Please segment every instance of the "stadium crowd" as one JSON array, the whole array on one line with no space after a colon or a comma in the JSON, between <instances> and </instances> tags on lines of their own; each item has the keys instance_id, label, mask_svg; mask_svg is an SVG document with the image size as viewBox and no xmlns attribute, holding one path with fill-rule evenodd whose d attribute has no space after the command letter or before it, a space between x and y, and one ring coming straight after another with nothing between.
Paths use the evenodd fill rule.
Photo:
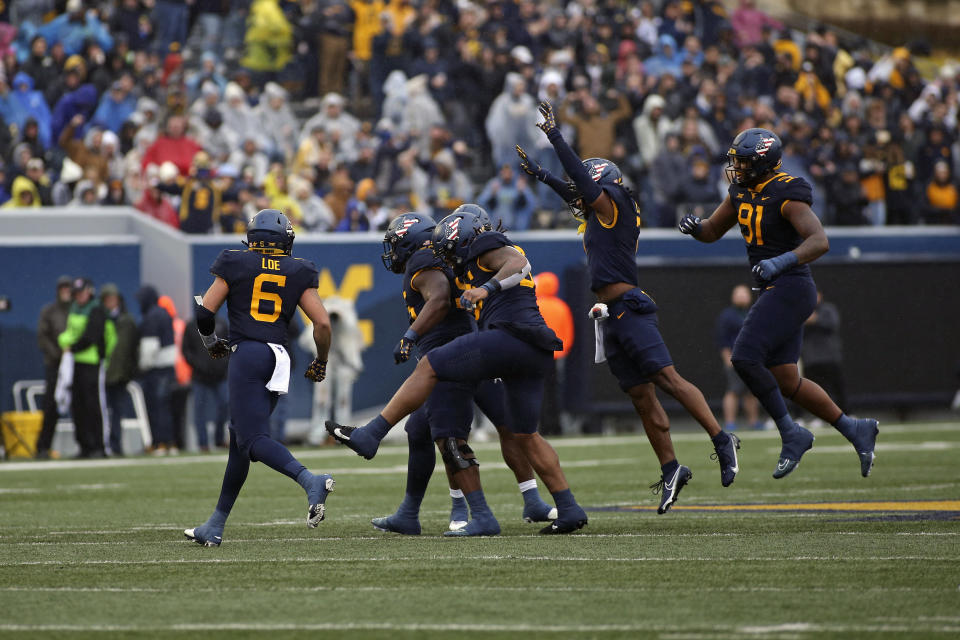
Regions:
<instances>
[{"instance_id":1,"label":"stadium crowd","mask_svg":"<svg viewBox=\"0 0 960 640\"><path fill-rule=\"evenodd\" d=\"M958 223L958 93L960 66L945 64L929 79L915 68L916 51L902 47L880 54L867 42L842 38L829 27L789 30L745 0L730 14L718 0L650 0L630 5L614 0L579 0L566 3L511 0L21 0L0 4L0 202L6 207L131 205L187 233L237 232L259 208L282 208L302 231L381 230L398 211L416 209L441 217L463 202L476 201L512 230L572 225L563 201L518 170L515 143L555 173L563 173L535 127L538 100L549 100L581 157L602 156L616 161L642 204L646 226L673 226L685 213L709 214L725 193L725 146L738 130L759 125L779 132L785 145L783 169L815 185L815 211L829 225Z\"/></svg>"}]
</instances>

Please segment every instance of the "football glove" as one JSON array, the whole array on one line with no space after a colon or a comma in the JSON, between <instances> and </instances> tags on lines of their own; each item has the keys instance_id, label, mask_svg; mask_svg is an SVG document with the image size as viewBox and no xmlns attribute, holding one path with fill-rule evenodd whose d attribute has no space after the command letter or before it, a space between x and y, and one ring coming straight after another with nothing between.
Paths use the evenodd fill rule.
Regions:
<instances>
[{"instance_id":1,"label":"football glove","mask_svg":"<svg viewBox=\"0 0 960 640\"><path fill-rule=\"evenodd\" d=\"M515 148L521 160L520 166L526 173L535 178L541 179L544 174L544 172L540 164L529 159L526 153L520 145L516 145Z\"/></svg>"},{"instance_id":2,"label":"football glove","mask_svg":"<svg viewBox=\"0 0 960 640\"><path fill-rule=\"evenodd\" d=\"M762 282L769 282L785 271L794 266L798 263L798 257L794 252L790 251L773 258L762 260L753 267L752 272L757 279Z\"/></svg>"},{"instance_id":3,"label":"football glove","mask_svg":"<svg viewBox=\"0 0 960 640\"><path fill-rule=\"evenodd\" d=\"M538 109L543 118L543 122L538 122L536 126L540 128L544 133L548 133L552 130L557 128L556 119L552 107L549 102L541 101Z\"/></svg>"},{"instance_id":4,"label":"football glove","mask_svg":"<svg viewBox=\"0 0 960 640\"><path fill-rule=\"evenodd\" d=\"M326 369L327 361L315 358L308 367L304 374L304 377L314 382L320 382L324 380L326 375Z\"/></svg>"},{"instance_id":5,"label":"football glove","mask_svg":"<svg viewBox=\"0 0 960 640\"><path fill-rule=\"evenodd\" d=\"M218 359L226 356L229 352L229 344L227 339L222 338L217 340L209 346L207 348L208 353L212 359Z\"/></svg>"},{"instance_id":6,"label":"football glove","mask_svg":"<svg viewBox=\"0 0 960 640\"><path fill-rule=\"evenodd\" d=\"M701 220L699 217L692 214L686 214L681 220L678 225L678 228L681 233L687 234L695 237L700 233Z\"/></svg>"},{"instance_id":7,"label":"football glove","mask_svg":"<svg viewBox=\"0 0 960 640\"><path fill-rule=\"evenodd\" d=\"M412 348L416 343L419 336L412 329L408 329L407 331L396 346L393 352L395 363L398 364L405 362L410 358Z\"/></svg>"}]
</instances>

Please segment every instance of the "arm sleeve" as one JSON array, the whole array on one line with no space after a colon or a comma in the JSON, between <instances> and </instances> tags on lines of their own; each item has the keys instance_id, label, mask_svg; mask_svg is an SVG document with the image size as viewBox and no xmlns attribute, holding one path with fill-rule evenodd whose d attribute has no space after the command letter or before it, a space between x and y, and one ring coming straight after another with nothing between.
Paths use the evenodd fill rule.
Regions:
<instances>
[{"instance_id":1,"label":"arm sleeve","mask_svg":"<svg viewBox=\"0 0 960 640\"><path fill-rule=\"evenodd\" d=\"M586 203L593 203L602 195L602 189L590 176L580 159L563 138L559 130L554 128L547 135L557 154L565 170L579 190Z\"/></svg>"}]
</instances>

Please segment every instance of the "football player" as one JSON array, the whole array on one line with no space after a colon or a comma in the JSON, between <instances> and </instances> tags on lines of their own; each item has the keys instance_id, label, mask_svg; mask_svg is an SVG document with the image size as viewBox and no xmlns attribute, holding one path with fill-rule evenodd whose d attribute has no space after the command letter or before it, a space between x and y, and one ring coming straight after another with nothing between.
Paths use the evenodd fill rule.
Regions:
<instances>
[{"instance_id":1,"label":"football player","mask_svg":"<svg viewBox=\"0 0 960 640\"><path fill-rule=\"evenodd\" d=\"M698 388L678 374L659 331L655 301L638 286L638 273L635 258L641 221L639 208L630 191L623 186L621 172L612 161L601 158L580 159L561 136L550 103L542 102L539 109L543 119L537 125L547 136L572 182L567 183L552 175L530 160L518 145L517 149L524 170L550 186L569 202L582 222L584 248L591 277L591 288L600 303L590 313L605 321L597 324L597 331L602 333L602 353L598 353L597 361L607 360L622 389L631 399L661 466L661 479L650 487L660 495L659 514L665 513L676 501L680 491L692 477L690 469L677 461L669 431L669 420L656 395L656 387L673 396L710 435L721 470L721 484L726 487L733 482L739 469L737 454L739 438L723 431Z\"/></svg>"},{"instance_id":2,"label":"football player","mask_svg":"<svg viewBox=\"0 0 960 640\"><path fill-rule=\"evenodd\" d=\"M531 467L512 435L506 430L505 403L502 384L488 379L478 386L460 382L442 382L434 389L426 403L410 415L405 426L409 446L407 490L403 501L395 514L374 520L373 525L378 529L406 534L420 534L419 507L435 465L434 440L440 450L446 467L454 502L450 520L450 530L458 530L467 525L464 493L479 489L479 474L476 465L461 469L447 452L457 449L458 441L466 442L473 417L471 402L475 402L497 427L505 460L516 476L525 502L523 517L528 521L548 521L552 510L540 497ZM408 360L415 344L420 357L456 337L477 330L472 315L457 307L459 292L454 283L455 277L448 267L432 253L431 238L436 224L430 217L415 213L407 213L396 218L389 224L384 239L382 261L388 270L403 275L403 297L411 325L393 351L397 364ZM488 527L480 527L482 519L472 528L476 535L491 535L500 529L493 519Z\"/></svg>"},{"instance_id":3,"label":"football player","mask_svg":"<svg viewBox=\"0 0 960 640\"><path fill-rule=\"evenodd\" d=\"M296 481L306 492L308 500L307 525L313 529L325 518L325 499L334 488L334 479L328 474L312 474L280 443L269 437L269 418L280 394L288 392L290 359L286 349L289 323L298 305L312 321L317 354L304 376L315 382L323 381L330 344L330 320L317 292L319 272L311 262L290 256L295 234L290 222L280 210L266 209L256 214L247 227L247 250L223 250L209 270L216 278L196 307L197 328L211 357L220 358L231 352L228 370L229 401L231 418L229 456L216 509L203 525L183 531L187 538L205 546L220 546L226 520L246 478L251 461L259 461ZM228 310L229 339L215 335L215 314L226 300Z\"/></svg>"},{"instance_id":4,"label":"football player","mask_svg":"<svg viewBox=\"0 0 960 640\"><path fill-rule=\"evenodd\" d=\"M574 498L560 466L556 452L537 432L545 374L552 365L552 352L562 348L562 343L545 324L537 306L529 262L505 235L485 228L478 218L461 207L438 223L432 235L432 249L435 255L451 266L458 277L458 287L465 290L459 301L468 310L478 309L480 331L459 336L421 358L415 370L394 395L379 416L363 427L355 428L326 422L327 430L338 440L367 458L374 457L379 442L394 424L423 404L439 381L475 383L500 377L504 386L510 419L508 425L534 469L547 486L555 500L558 512L556 521L540 530L544 534L572 533L587 524L587 515ZM476 464L468 445L458 443L458 449L446 452L454 465Z\"/></svg>"},{"instance_id":5,"label":"football player","mask_svg":"<svg viewBox=\"0 0 960 640\"><path fill-rule=\"evenodd\" d=\"M804 453L813 446L814 436L789 417L784 398L789 398L816 416L830 423L853 444L859 457L862 476L867 477L873 466L879 421L872 419L854 419L844 414L818 384L800 377L797 365L802 339L802 326L816 306L816 287L808 264L828 252L829 242L820 222L812 210L812 188L805 180L780 171L783 144L773 132L759 127L739 132L728 151L727 176L731 183L726 197L709 218L703 220L693 215L684 216L678 229L702 242L714 242L737 224L743 237L759 297L748 313L733 348L732 363L738 374L776 423L782 437L782 447L773 478L783 478L795 469Z\"/></svg>"}]
</instances>

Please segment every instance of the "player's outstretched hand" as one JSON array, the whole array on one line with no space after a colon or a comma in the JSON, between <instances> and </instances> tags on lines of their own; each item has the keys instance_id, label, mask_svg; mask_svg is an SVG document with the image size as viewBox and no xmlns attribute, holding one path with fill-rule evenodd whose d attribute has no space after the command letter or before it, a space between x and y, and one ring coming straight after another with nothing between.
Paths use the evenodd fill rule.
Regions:
<instances>
[{"instance_id":1,"label":"player's outstretched hand","mask_svg":"<svg viewBox=\"0 0 960 640\"><path fill-rule=\"evenodd\" d=\"M540 102L538 110L543 117L543 121L537 123L537 125L544 133L548 133L557 127L554 113L552 107L549 102L545 101Z\"/></svg>"},{"instance_id":2,"label":"player's outstretched hand","mask_svg":"<svg viewBox=\"0 0 960 640\"><path fill-rule=\"evenodd\" d=\"M699 234L701 222L701 218L692 214L686 214L681 220L678 225L678 229L682 233L694 236L695 237Z\"/></svg>"},{"instance_id":3,"label":"player's outstretched hand","mask_svg":"<svg viewBox=\"0 0 960 640\"><path fill-rule=\"evenodd\" d=\"M304 374L304 377L314 382L320 382L324 380L326 375L326 371L327 361L315 358L308 367Z\"/></svg>"},{"instance_id":4,"label":"player's outstretched hand","mask_svg":"<svg viewBox=\"0 0 960 640\"><path fill-rule=\"evenodd\" d=\"M211 358L218 359L226 356L229 352L229 344L226 339L220 338L206 349Z\"/></svg>"},{"instance_id":5,"label":"player's outstretched hand","mask_svg":"<svg viewBox=\"0 0 960 640\"><path fill-rule=\"evenodd\" d=\"M535 161L529 159L525 151L520 145L516 145L515 148L521 161L520 166L526 173L538 179L542 177L544 172L540 164Z\"/></svg>"}]
</instances>

